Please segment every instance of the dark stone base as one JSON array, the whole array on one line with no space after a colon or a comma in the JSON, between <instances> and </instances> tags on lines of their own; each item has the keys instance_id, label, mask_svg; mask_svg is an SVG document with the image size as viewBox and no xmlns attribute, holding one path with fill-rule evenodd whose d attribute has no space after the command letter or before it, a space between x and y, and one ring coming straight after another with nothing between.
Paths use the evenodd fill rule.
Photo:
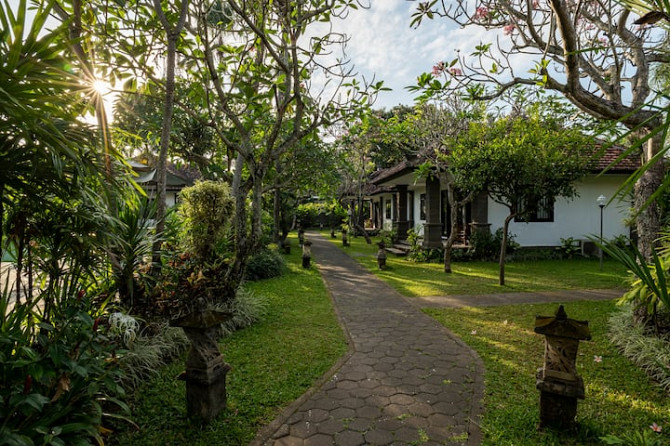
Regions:
<instances>
[{"instance_id":1,"label":"dark stone base","mask_svg":"<svg viewBox=\"0 0 670 446\"><path fill-rule=\"evenodd\" d=\"M547 427L562 429L573 429L576 425L575 419L577 412L577 398L564 396L546 392L541 392L540 399L540 418L539 429Z\"/></svg>"},{"instance_id":2,"label":"dark stone base","mask_svg":"<svg viewBox=\"0 0 670 446\"><path fill-rule=\"evenodd\" d=\"M226 375L230 368L227 364L221 369L221 373L210 383L206 383L198 379L189 379L188 374L185 376L186 385L187 415L191 418L197 418L207 423L214 419L220 411L224 409L227 401L226 384Z\"/></svg>"},{"instance_id":3,"label":"dark stone base","mask_svg":"<svg viewBox=\"0 0 670 446\"><path fill-rule=\"evenodd\" d=\"M410 229L410 221L394 221L392 224L393 229L396 233L397 240L394 241L398 241L407 239L409 229Z\"/></svg>"},{"instance_id":4,"label":"dark stone base","mask_svg":"<svg viewBox=\"0 0 670 446\"><path fill-rule=\"evenodd\" d=\"M442 229L442 225L439 223L425 223L424 226L424 237L422 247L426 249L439 249L443 248L443 245L441 237Z\"/></svg>"},{"instance_id":5,"label":"dark stone base","mask_svg":"<svg viewBox=\"0 0 670 446\"><path fill-rule=\"evenodd\" d=\"M308 257L304 256L306 257L302 257L302 267L305 268L310 268L311 257Z\"/></svg>"}]
</instances>

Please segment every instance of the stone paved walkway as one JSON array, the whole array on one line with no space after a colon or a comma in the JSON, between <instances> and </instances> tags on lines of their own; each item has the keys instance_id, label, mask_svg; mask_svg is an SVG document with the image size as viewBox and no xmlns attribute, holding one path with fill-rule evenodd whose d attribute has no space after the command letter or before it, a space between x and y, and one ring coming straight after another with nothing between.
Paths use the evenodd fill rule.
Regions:
<instances>
[{"instance_id":1,"label":"stone paved walkway","mask_svg":"<svg viewBox=\"0 0 670 446\"><path fill-rule=\"evenodd\" d=\"M445 445L478 445L482 437L478 426L483 388L483 364L474 352L446 329L411 304L394 290L361 267L327 240L315 234L309 234L313 254L334 301L341 322L350 337L351 352L334 369L334 373L287 409L284 416L270 424L255 443L275 446L314 445Z\"/></svg>"}]
</instances>

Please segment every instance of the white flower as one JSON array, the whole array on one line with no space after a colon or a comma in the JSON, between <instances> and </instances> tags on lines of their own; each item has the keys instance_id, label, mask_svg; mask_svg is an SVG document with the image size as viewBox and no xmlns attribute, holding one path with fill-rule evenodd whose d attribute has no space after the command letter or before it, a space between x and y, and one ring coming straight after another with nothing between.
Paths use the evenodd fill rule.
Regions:
<instances>
[{"instance_id":1,"label":"white flower","mask_svg":"<svg viewBox=\"0 0 670 446\"><path fill-rule=\"evenodd\" d=\"M125 345L130 347L136 338L140 328L139 323L136 319L129 315L124 314L120 312L116 312L109 315L110 332L122 338Z\"/></svg>"}]
</instances>

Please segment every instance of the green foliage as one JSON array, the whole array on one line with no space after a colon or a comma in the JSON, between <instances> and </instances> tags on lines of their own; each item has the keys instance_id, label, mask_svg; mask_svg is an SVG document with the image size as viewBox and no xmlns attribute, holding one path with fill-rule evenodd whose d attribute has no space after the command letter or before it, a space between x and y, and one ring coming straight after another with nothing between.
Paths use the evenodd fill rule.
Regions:
<instances>
[{"instance_id":1,"label":"green foliage","mask_svg":"<svg viewBox=\"0 0 670 446\"><path fill-rule=\"evenodd\" d=\"M148 279L140 277L145 274L140 270L140 266L150 257L154 236L151 226L156 210L155 202L151 203L144 197L133 194L122 204L118 214L118 224L111 227L116 236L111 251L118 262L118 267L113 269L115 283L119 293L121 304L127 308L131 308L137 303L143 300L145 292L144 285Z\"/></svg>"},{"instance_id":2,"label":"green foliage","mask_svg":"<svg viewBox=\"0 0 670 446\"><path fill-rule=\"evenodd\" d=\"M576 255L581 253L581 251L578 240L572 237L566 238L561 238L561 246L556 248L564 256L569 259L574 257Z\"/></svg>"},{"instance_id":3,"label":"green foliage","mask_svg":"<svg viewBox=\"0 0 670 446\"><path fill-rule=\"evenodd\" d=\"M392 230L381 230L379 234L380 241L381 241L388 247L392 246L396 241L397 237L397 235L396 231Z\"/></svg>"},{"instance_id":4,"label":"green foliage","mask_svg":"<svg viewBox=\"0 0 670 446\"><path fill-rule=\"evenodd\" d=\"M471 122L468 131L451 138L449 162L458 184L466 190L486 190L493 200L507 207L516 218L523 218L535 210L534 206L542 200L554 201L558 197L573 198L576 194L575 182L585 174L589 163L592 141L577 130L563 128L558 121L549 119L537 110L530 109L527 116L518 116L489 121Z\"/></svg>"},{"instance_id":5,"label":"green foliage","mask_svg":"<svg viewBox=\"0 0 670 446\"><path fill-rule=\"evenodd\" d=\"M263 319L269 312L270 299L263 292L255 292L248 286L243 286L238 291L235 299L226 304L218 305L214 305L214 309L230 313L233 316L222 324L222 328L224 336L230 335L235 331L249 327ZM288 266L285 265L285 272L288 272Z\"/></svg>"},{"instance_id":6,"label":"green foliage","mask_svg":"<svg viewBox=\"0 0 670 446\"><path fill-rule=\"evenodd\" d=\"M642 431L630 432L620 436L610 435L599 438L604 444L611 445L640 446L663 446L665 444L665 439L650 429L646 429Z\"/></svg>"},{"instance_id":7,"label":"green foliage","mask_svg":"<svg viewBox=\"0 0 670 446\"><path fill-rule=\"evenodd\" d=\"M461 189L473 192L486 191L492 200L506 207L508 214L502 226L505 233L508 229L509 222L514 218L525 220L541 209L542 204L553 204L558 197L572 198L577 195L576 182L586 174L592 154L592 137L585 135L578 129L564 127L561 119L554 117L538 105L528 108L521 113L492 121L484 120L471 122L467 131L459 133L448 139L447 145L451 150L447 158L456 183ZM504 286L504 272L505 252L501 250L499 258L500 268L499 281Z\"/></svg>"},{"instance_id":8,"label":"green foliage","mask_svg":"<svg viewBox=\"0 0 670 446\"><path fill-rule=\"evenodd\" d=\"M227 184L221 182L207 181L200 181L193 186L182 189L180 196L182 201L180 212L184 219L185 232L183 242L185 249L202 261L211 261L214 254L214 247L221 243L234 210L234 202Z\"/></svg>"},{"instance_id":9,"label":"green foliage","mask_svg":"<svg viewBox=\"0 0 670 446\"><path fill-rule=\"evenodd\" d=\"M634 306L626 304L621 307L619 311L613 313L609 321L609 328L608 337L619 349L624 356L628 358L655 380L663 390L670 393L670 344L666 336L660 338L642 325L634 322ZM670 317L670 312L666 311L661 314L666 318Z\"/></svg>"},{"instance_id":10,"label":"green foliage","mask_svg":"<svg viewBox=\"0 0 670 446\"><path fill-rule=\"evenodd\" d=\"M270 249L264 248L257 253L251 256L248 262L245 274L245 279L253 281L267 279L280 276L286 271L286 262L283 256L275 249Z\"/></svg>"},{"instance_id":11,"label":"green foliage","mask_svg":"<svg viewBox=\"0 0 670 446\"><path fill-rule=\"evenodd\" d=\"M165 261L160 275L151 291L151 299L147 301L146 307L134 309L146 319L170 319L182 316L200 308L200 306L234 299L234 295L229 295L226 283L229 267L225 260L220 258L209 261L205 261L191 254L178 252L173 249L164 251Z\"/></svg>"},{"instance_id":12,"label":"green foliage","mask_svg":"<svg viewBox=\"0 0 670 446\"><path fill-rule=\"evenodd\" d=\"M410 250L407 259L418 262L437 262L441 261L443 251L439 249L424 249L421 244L421 238L415 230L411 229L408 232L408 236L407 240L410 246Z\"/></svg>"},{"instance_id":13,"label":"green foliage","mask_svg":"<svg viewBox=\"0 0 670 446\"><path fill-rule=\"evenodd\" d=\"M626 267L635 277L631 284L631 288L620 301L630 303L637 307L644 307L648 313L652 315L652 319L657 323L657 314L659 307L670 310L670 294L668 290L668 269L670 265L670 250L667 246L670 236L666 235L662 238L666 244L666 248L659 253L655 250L652 251L652 262L648 263L637 247L632 243L628 249L619 246L616 242L612 241L601 243L597 239L592 239L603 251Z\"/></svg>"},{"instance_id":14,"label":"green foliage","mask_svg":"<svg viewBox=\"0 0 670 446\"><path fill-rule=\"evenodd\" d=\"M347 217L347 211L338 203L333 201L329 203L319 202L315 202L300 204L295 211L295 215L300 224L303 229L313 227L320 227L321 223L325 227L338 227Z\"/></svg>"},{"instance_id":15,"label":"green foliage","mask_svg":"<svg viewBox=\"0 0 670 446\"><path fill-rule=\"evenodd\" d=\"M117 398L123 396L123 391L117 383L120 373L113 358L115 346L106 335L106 328L89 300L70 296L64 300L50 319L36 323L36 305L20 305L9 311L9 296L4 294L0 302L0 417L3 421L0 427L0 436L3 444L25 445L46 444L59 446L91 444L92 440L102 441L100 431L103 421L103 413L112 410L128 413L128 407Z\"/></svg>"},{"instance_id":16,"label":"green foliage","mask_svg":"<svg viewBox=\"0 0 670 446\"><path fill-rule=\"evenodd\" d=\"M469 246L467 252L469 260L483 260L488 261L493 260L499 255L503 238L503 229L499 227L493 235L488 231L474 231L469 240ZM506 253L509 254L515 252L519 245L514 240L516 235L508 234L506 243L507 243Z\"/></svg>"},{"instance_id":17,"label":"green foliage","mask_svg":"<svg viewBox=\"0 0 670 446\"><path fill-rule=\"evenodd\" d=\"M123 372L118 381L127 392L139 388L159 373L160 369L168 364L185 351L191 345L182 328L172 327L166 322L147 324L132 343L126 346L123 352L119 356L119 368Z\"/></svg>"}]
</instances>

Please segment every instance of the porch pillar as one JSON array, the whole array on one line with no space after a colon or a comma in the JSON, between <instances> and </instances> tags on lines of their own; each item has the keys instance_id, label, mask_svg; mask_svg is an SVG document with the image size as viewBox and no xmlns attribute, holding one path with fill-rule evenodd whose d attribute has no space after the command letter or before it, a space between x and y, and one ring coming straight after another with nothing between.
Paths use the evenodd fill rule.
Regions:
<instances>
[{"instance_id":1,"label":"porch pillar","mask_svg":"<svg viewBox=\"0 0 670 446\"><path fill-rule=\"evenodd\" d=\"M429 176L426 180L426 196L425 200L426 206L426 222L424 225L424 233L423 248L443 248L441 237L442 227L440 220L440 179Z\"/></svg>"},{"instance_id":2,"label":"porch pillar","mask_svg":"<svg viewBox=\"0 0 670 446\"><path fill-rule=\"evenodd\" d=\"M396 208L397 212L395 215L394 228L396 232L398 240L403 240L407 239L409 226L408 215L407 185L396 185L397 192L396 197Z\"/></svg>"},{"instance_id":3,"label":"porch pillar","mask_svg":"<svg viewBox=\"0 0 670 446\"><path fill-rule=\"evenodd\" d=\"M476 196L471 205L471 217L472 221L468 222L471 228L471 234L478 232L490 233L490 224L488 221L488 196L486 192L482 192Z\"/></svg>"}]
</instances>

